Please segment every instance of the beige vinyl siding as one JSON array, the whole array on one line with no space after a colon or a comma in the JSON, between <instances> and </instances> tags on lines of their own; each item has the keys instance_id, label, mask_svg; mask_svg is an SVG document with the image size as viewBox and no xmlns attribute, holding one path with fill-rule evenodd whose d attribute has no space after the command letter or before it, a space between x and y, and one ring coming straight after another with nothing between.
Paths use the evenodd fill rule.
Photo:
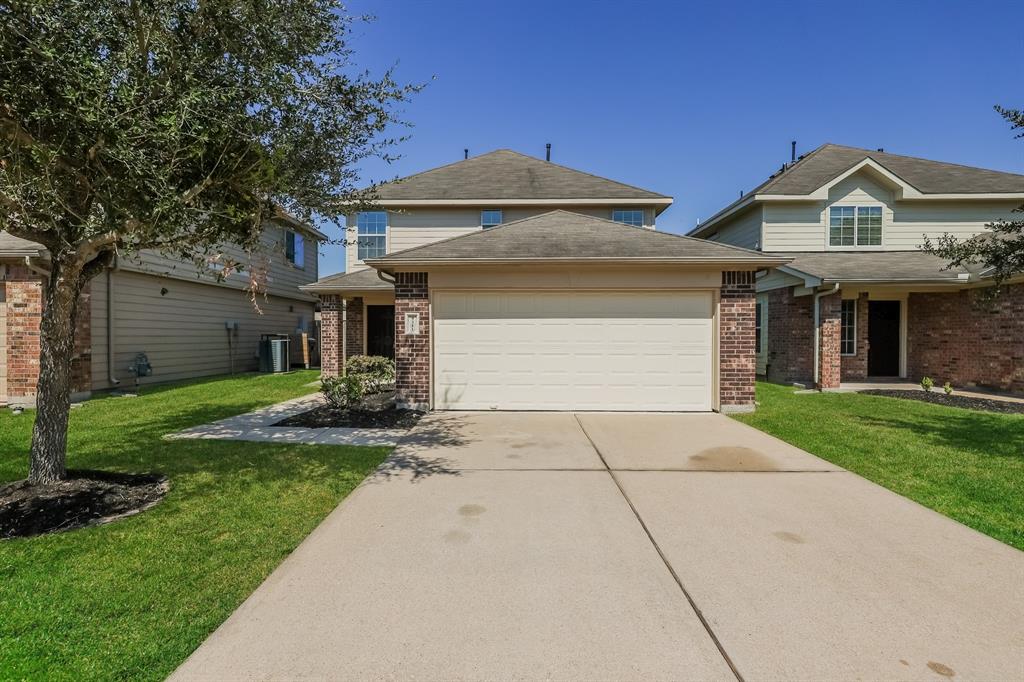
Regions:
<instances>
[{"instance_id":1,"label":"beige vinyl siding","mask_svg":"<svg viewBox=\"0 0 1024 682\"><path fill-rule=\"evenodd\" d=\"M586 215L610 219L614 206L522 206L504 207L498 204L479 207L457 208L412 207L388 212L387 252L392 253L467 234L481 229L481 210L488 208L502 209L503 224L546 213L557 208ZM360 270L366 267L358 258L358 248L354 244L346 248L346 271L351 272ZM645 226L653 229L655 222L655 208L644 208ZM347 232L347 238L354 241L357 236L354 226ZM356 225L353 217L348 220L348 225Z\"/></svg>"},{"instance_id":2,"label":"beige vinyl siding","mask_svg":"<svg viewBox=\"0 0 1024 682\"><path fill-rule=\"evenodd\" d=\"M896 201L892 191L866 171L850 176L830 189L828 201L784 202L765 202L764 207L764 251L820 251L834 249L828 245L828 218L830 206L881 205L883 216L883 250L917 250L924 240L923 235L935 238L947 233L964 238L987 231L985 224L1001 218L1010 218L1019 201L958 201L930 200ZM867 249L871 247L843 247L843 250Z\"/></svg>"},{"instance_id":3,"label":"beige vinyl siding","mask_svg":"<svg viewBox=\"0 0 1024 682\"><path fill-rule=\"evenodd\" d=\"M285 253L285 242L288 228L275 224L267 224L263 234L262 241L264 256L270 261L266 287L268 294L308 301L314 300L310 296L300 291L298 287L318 280L318 243L308 235L304 235L304 267L300 268L287 261ZM249 276L247 272L234 273L223 282L217 282L215 273L211 271L201 271L194 263L169 257L156 251L146 250L122 259L121 268L127 271L134 271L197 282L203 282L238 290L248 288ZM242 263L247 270L250 266L250 256L242 249L233 245L227 245L218 250L225 258Z\"/></svg>"},{"instance_id":4,"label":"beige vinyl siding","mask_svg":"<svg viewBox=\"0 0 1024 682\"><path fill-rule=\"evenodd\" d=\"M763 211L762 206L756 205L732 218L706 239L708 240L755 250L759 249L762 241Z\"/></svg>"},{"instance_id":5,"label":"beige vinyl siding","mask_svg":"<svg viewBox=\"0 0 1024 682\"><path fill-rule=\"evenodd\" d=\"M154 369L153 375L141 383L154 383L227 373L231 367L225 321L239 321L239 334L233 338L235 371L251 371L257 368L257 346L260 333L285 333L293 335L292 358L295 363L301 360L301 353L296 330L302 322L311 334L313 327L313 303L273 296L256 300L262 314L255 310L247 292L185 280L123 271L114 273L114 307L115 375L124 385L133 381L126 369L139 352L146 353ZM106 307L107 286L105 273L94 280L91 287L93 389L108 388Z\"/></svg>"},{"instance_id":6,"label":"beige vinyl siding","mask_svg":"<svg viewBox=\"0 0 1024 682\"><path fill-rule=\"evenodd\" d=\"M4 282L0 281L0 404L7 404L7 358L8 354L7 337L7 315L6 292L6 286Z\"/></svg>"}]
</instances>

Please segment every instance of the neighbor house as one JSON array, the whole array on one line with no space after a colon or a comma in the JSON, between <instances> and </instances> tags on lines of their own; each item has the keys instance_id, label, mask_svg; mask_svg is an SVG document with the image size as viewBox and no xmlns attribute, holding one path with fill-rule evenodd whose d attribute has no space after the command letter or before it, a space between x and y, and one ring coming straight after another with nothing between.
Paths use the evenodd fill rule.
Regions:
<instances>
[{"instance_id":1,"label":"neighbor house","mask_svg":"<svg viewBox=\"0 0 1024 682\"><path fill-rule=\"evenodd\" d=\"M325 235L283 214L263 229L263 252L256 264L266 275L266 294L252 298L248 290L249 274L237 272L218 279L216 262L209 268L146 251L121 260L90 282L82 296L77 323L75 357L73 364L73 388L80 398L94 390L134 385L133 370L141 353L152 367L152 374L139 380L144 384L256 369L258 341L261 334L288 334L297 342L292 344L292 360L301 360L300 333L312 332L315 298L298 287L318 279L318 243ZM42 246L0 231L0 405L34 405L39 365L39 327L48 259ZM219 252L246 265L249 257L240 249L228 246Z\"/></svg>"},{"instance_id":2,"label":"neighbor house","mask_svg":"<svg viewBox=\"0 0 1024 682\"><path fill-rule=\"evenodd\" d=\"M920 249L926 237L934 239L945 234L966 238L988 232L987 222L1014 217L1013 211L1024 202L1024 176L869 150L826 144L783 169L699 226L690 235L780 256L790 261L757 277L758 336L757 341L758 372L775 381L808 383L829 390L847 382L897 378L915 380L930 376L936 383L1024 391L1024 283L1013 279L994 302L979 294L993 285L988 269L979 266L949 268L947 262Z\"/></svg>"},{"instance_id":3,"label":"neighbor house","mask_svg":"<svg viewBox=\"0 0 1024 682\"><path fill-rule=\"evenodd\" d=\"M347 271L302 288L320 296L322 308L322 364L324 375L339 375L347 357L366 353L396 357L398 400L406 405L439 409L588 410L747 410L753 407L754 357L754 272L785 261L750 250L655 231L657 216L673 202L670 197L507 150L499 150L385 184L379 190L379 210L351 216Z\"/></svg>"}]
</instances>

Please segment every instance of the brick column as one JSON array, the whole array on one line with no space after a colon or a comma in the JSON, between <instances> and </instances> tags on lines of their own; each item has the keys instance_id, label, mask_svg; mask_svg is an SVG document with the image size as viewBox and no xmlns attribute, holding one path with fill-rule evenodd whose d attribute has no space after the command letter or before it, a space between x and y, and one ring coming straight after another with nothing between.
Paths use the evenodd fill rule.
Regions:
<instances>
[{"instance_id":1,"label":"brick column","mask_svg":"<svg viewBox=\"0 0 1024 682\"><path fill-rule=\"evenodd\" d=\"M39 369L40 339L39 330L43 303L42 278L23 265L12 265L7 267L6 286L7 312L7 346L8 400L13 405L34 406Z\"/></svg>"},{"instance_id":2,"label":"brick column","mask_svg":"<svg viewBox=\"0 0 1024 682\"><path fill-rule=\"evenodd\" d=\"M755 341L755 308L756 304L755 273L747 271L727 271L722 273L722 281L719 311L719 392L721 411L726 412L741 412L754 411L756 364Z\"/></svg>"},{"instance_id":3,"label":"brick column","mask_svg":"<svg viewBox=\"0 0 1024 682\"><path fill-rule=\"evenodd\" d=\"M341 336L342 320L342 299L336 295L320 295L321 308L320 335L321 375L325 377L336 377L341 374L342 366L341 358L342 350Z\"/></svg>"},{"instance_id":4,"label":"brick column","mask_svg":"<svg viewBox=\"0 0 1024 682\"><path fill-rule=\"evenodd\" d=\"M347 299L346 320L346 342L345 346L346 360L356 355L365 355L364 340L364 301L362 297Z\"/></svg>"},{"instance_id":5,"label":"brick column","mask_svg":"<svg viewBox=\"0 0 1024 682\"><path fill-rule=\"evenodd\" d=\"M430 329L427 273L395 273L395 306L396 328L395 350L397 402L401 406L422 409L428 409L430 398ZM406 329L406 317L411 314L418 314L418 330Z\"/></svg>"},{"instance_id":6,"label":"brick column","mask_svg":"<svg viewBox=\"0 0 1024 682\"><path fill-rule=\"evenodd\" d=\"M821 307L820 314L820 338L819 375L816 379L817 388L822 389L839 388L841 377L841 292L835 294L822 297L819 302Z\"/></svg>"}]
</instances>

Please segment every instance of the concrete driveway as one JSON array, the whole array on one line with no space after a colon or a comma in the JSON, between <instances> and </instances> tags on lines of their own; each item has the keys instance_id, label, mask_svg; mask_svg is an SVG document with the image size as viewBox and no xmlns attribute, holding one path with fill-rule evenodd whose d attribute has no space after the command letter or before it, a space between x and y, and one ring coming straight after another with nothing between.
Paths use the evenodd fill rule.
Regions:
<instances>
[{"instance_id":1,"label":"concrete driveway","mask_svg":"<svg viewBox=\"0 0 1024 682\"><path fill-rule=\"evenodd\" d=\"M515 413L435 413L424 419L380 470L355 491L181 667L172 679L742 679L1021 679L1024 675L1024 554L749 427L719 415Z\"/></svg>"}]
</instances>

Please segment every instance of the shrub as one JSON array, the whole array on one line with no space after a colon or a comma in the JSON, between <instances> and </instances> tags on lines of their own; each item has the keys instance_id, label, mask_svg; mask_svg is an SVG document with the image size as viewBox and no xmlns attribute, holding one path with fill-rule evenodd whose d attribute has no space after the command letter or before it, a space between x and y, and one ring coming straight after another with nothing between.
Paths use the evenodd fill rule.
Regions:
<instances>
[{"instance_id":1,"label":"shrub","mask_svg":"<svg viewBox=\"0 0 1024 682\"><path fill-rule=\"evenodd\" d=\"M329 404L337 408L347 409L359 405L365 393L364 385L358 375L348 375L340 377L326 377L321 379L321 392Z\"/></svg>"},{"instance_id":2,"label":"shrub","mask_svg":"<svg viewBox=\"0 0 1024 682\"><path fill-rule=\"evenodd\" d=\"M920 384L923 389L927 392L931 392L934 386L934 382L931 378L926 376L921 380Z\"/></svg>"},{"instance_id":3,"label":"shrub","mask_svg":"<svg viewBox=\"0 0 1024 682\"><path fill-rule=\"evenodd\" d=\"M356 377L361 381L364 390L368 393L375 393L385 390L394 384L396 372L395 363L392 359L381 356L373 356L357 355L348 359L346 363L346 375Z\"/></svg>"},{"instance_id":4,"label":"shrub","mask_svg":"<svg viewBox=\"0 0 1024 682\"><path fill-rule=\"evenodd\" d=\"M946 395L950 395L952 394L954 390L950 382L948 381L943 385L943 389Z\"/></svg>"}]
</instances>

